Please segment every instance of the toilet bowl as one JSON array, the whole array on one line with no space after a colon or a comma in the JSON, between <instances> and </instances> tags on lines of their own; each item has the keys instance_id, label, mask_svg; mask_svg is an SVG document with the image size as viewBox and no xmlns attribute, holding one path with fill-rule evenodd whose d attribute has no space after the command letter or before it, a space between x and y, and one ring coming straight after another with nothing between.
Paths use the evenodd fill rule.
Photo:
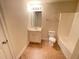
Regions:
<instances>
[{"instance_id":1,"label":"toilet bowl","mask_svg":"<svg viewBox=\"0 0 79 59\"><path fill-rule=\"evenodd\" d=\"M56 31L49 31L48 34L49 44L50 46L54 46L54 43L56 43L55 32Z\"/></svg>"}]
</instances>

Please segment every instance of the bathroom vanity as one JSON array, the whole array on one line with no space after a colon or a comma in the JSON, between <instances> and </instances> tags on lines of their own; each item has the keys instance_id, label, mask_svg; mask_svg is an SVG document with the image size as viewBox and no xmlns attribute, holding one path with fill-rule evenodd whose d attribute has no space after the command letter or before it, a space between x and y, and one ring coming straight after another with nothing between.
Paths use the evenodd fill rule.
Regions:
<instances>
[{"instance_id":1,"label":"bathroom vanity","mask_svg":"<svg viewBox=\"0 0 79 59\"><path fill-rule=\"evenodd\" d=\"M41 28L37 27L39 28L29 28L28 31L28 38L30 42L35 43L41 43Z\"/></svg>"},{"instance_id":2,"label":"bathroom vanity","mask_svg":"<svg viewBox=\"0 0 79 59\"><path fill-rule=\"evenodd\" d=\"M41 31L42 25L41 27L42 23L42 6L41 2L37 1L38 2L32 1L34 2L29 2L28 6L27 4L28 10L28 38L30 42L41 43Z\"/></svg>"}]
</instances>

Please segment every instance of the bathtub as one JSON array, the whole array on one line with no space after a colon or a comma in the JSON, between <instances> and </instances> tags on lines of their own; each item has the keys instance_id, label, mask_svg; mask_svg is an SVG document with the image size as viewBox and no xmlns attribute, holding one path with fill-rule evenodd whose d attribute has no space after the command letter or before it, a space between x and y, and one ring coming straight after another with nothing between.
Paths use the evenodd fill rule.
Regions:
<instances>
[{"instance_id":1,"label":"bathtub","mask_svg":"<svg viewBox=\"0 0 79 59\"><path fill-rule=\"evenodd\" d=\"M59 45L62 51L66 58L66 59L70 59L72 54L72 49L69 48L71 48L70 44L71 44L65 37L63 38L59 37L58 41L58 45Z\"/></svg>"}]
</instances>

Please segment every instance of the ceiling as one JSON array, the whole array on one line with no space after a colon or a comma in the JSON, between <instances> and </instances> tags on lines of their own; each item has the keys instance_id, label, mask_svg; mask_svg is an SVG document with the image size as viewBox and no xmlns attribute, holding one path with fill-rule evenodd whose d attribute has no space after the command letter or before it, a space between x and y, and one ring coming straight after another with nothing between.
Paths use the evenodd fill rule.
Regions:
<instances>
[{"instance_id":1,"label":"ceiling","mask_svg":"<svg viewBox=\"0 0 79 59\"><path fill-rule=\"evenodd\" d=\"M45 3L57 2L62 2L73 1L78 1L76 0L26 0L29 1L41 1Z\"/></svg>"},{"instance_id":2,"label":"ceiling","mask_svg":"<svg viewBox=\"0 0 79 59\"><path fill-rule=\"evenodd\" d=\"M45 2L54 2L65 1L76 1L74 0L42 0Z\"/></svg>"}]
</instances>

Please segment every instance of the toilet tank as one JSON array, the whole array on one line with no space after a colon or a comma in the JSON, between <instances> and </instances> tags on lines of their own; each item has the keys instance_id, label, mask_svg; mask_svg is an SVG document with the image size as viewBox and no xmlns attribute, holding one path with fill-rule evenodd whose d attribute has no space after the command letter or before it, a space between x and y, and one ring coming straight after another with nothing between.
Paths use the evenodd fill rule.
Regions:
<instances>
[{"instance_id":1,"label":"toilet tank","mask_svg":"<svg viewBox=\"0 0 79 59\"><path fill-rule=\"evenodd\" d=\"M51 37L55 37L55 33L56 35L55 31L48 31L48 36Z\"/></svg>"}]
</instances>

